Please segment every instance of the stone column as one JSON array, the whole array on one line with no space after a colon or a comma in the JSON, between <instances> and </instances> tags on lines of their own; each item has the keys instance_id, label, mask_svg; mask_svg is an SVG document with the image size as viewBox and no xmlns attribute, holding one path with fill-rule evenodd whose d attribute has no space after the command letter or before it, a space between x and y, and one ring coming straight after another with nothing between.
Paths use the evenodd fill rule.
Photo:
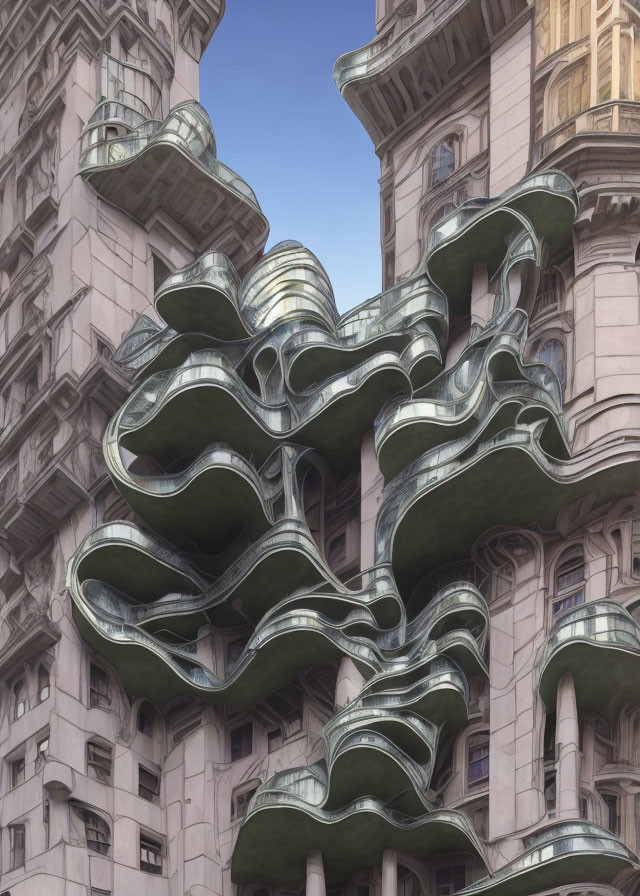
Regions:
<instances>
[{"instance_id":1,"label":"stone column","mask_svg":"<svg viewBox=\"0 0 640 896\"><path fill-rule=\"evenodd\" d=\"M306 896L326 896L326 889L322 853L316 849L311 849L307 855L306 880Z\"/></svg>"},{"instance_id":2,"label":"stone column","mask_svg":"<svg viewBox=\"0 0 640 896\"><path fill-rule=\"evenodd\" d=\"M560 679L557 692L556 751L556 815L558 819L580 817L580 783L581 757L579 741L579 725L574 682L571 674L567 672Z\"/></svg>"},{"instance_id":3,"label":"stone column","mask_svg":"<svg viewBox=\"0 0 640 896\"><path fill-rule=\"evenodd\" d=\"M397 896L397 851L393 849L385 849L383 853L382 866L382 896Z\"/></svg>"}]
</instances>

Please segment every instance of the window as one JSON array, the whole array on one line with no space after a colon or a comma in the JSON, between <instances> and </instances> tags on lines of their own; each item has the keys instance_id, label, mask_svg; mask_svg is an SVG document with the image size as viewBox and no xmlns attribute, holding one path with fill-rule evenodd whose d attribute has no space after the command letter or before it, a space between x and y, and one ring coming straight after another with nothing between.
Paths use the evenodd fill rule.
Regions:
<instances>
[{"instance_id":1,"label":"window","mask_svg":"<svg viewBox=\"0 0 640 896\"><path fill-rule=\"evenodd\" d=\"M558 564L556 568L555 583L555 596L552 604L554 617L575 606L584 603L585 593L584 583L585 579L584 557L581 550Z\"/></svg>"},{"instance_id":2,"label":"window","mask_svg":"<svg viewBox=\"0 0 640 896\"><path fill-rule=\"evenodd\" d=\"M140 869L148 873L157 874L162 874L162 844L141 832L140 837Z\"/></svg>"},{"instance_id":3,"label":"window","mask_svg":"<svg viewBox=\"0 0 640 896\"><path fill-rule=\"evenodd\" d=\"M38 671L38 702L41 703L48 699L50 692L50 679L48 670L44 666L40 665Z\"/></svg>"},{"instance_id":4,"label":"window","mask_svg":"<svg viewBox=\"0 0 640 896\"><path fill-rule=\"evenodd\" d=\"M150 737L153 735L153 728L155 715L155 711L153 707L150 703L145 701L140 707L137 718L137 727L138 731Z\"/></svg>"},{"instance_id":5,"label":"window","mask_svg":"<svg viewBox=\"0 0 640 896\"><path fill-rule=\"evenodd\" d=\"M25 825L13 825L9 827L10 853L10 871L24 866L25 862Z\"/></svg>"},{"instance_id":6,"label":"window","mask_svg":"<svg viewBox=\"0 0 640 896\"><path fill-rule=\"evenodd\" d=\"M545 720L544 734L543 757L545 762L555 762L556 756L556 717L555 713L547 713Z\"/></svg>"},{"instance_id":7,"label":"window","mask_svg":"<svg viewBox=\"0 0 640 896\"><path fill-rule=\"evenodd\" d=\"M553 770L545 775L545 785L544 789L545 805L547 814L550 819L555 818L556 808L556 772Z\"/></svg>"},{"instance_id":8,"label":"window","mask_svg":"<svg viewBox=\"0 0 640 896\"><path fill-rule=\"evenodd\" d=\"M11 780L12 789L25 782L25 762L24 755L10 762Z\"/></svg>"},{"instance_id":9,"label":"window","mask_svg":"<svg viewBox=\"0 0 640 896\"><path fill-rule=\"evenodd\" d=\"M45 763L49 747L49 735L47 734L40 739L37 743L35 766L36 770L39 770Z\"/></svg>"},{"instance_id":10,"label":"window","mask_svg":"<svg viewBox=\"0 0 640 896\"><path fill-rule=\"evenodd\" d=\"M86 844L89 850L108 856L111 843L111 832L108 823L94 812L84 809L82 815L84 820Z\"/></svg>"},{"instance_id":11,"label":"window","mask_svg":"<svg viewBox=\"0 0 640 896\"><path fill-rule=\"evenodd\" d=\"M456 167L456 147L457 139L455 135L450 135L433 148L431 155L431 176L430 181L432 186L436 185L444 180L452 174Z\"/></svg>"},{"instance_id":12,"label":"window","mask_svg":"<svg viewBox=\"0 0 640 896\"><path fill-rule=\"evenodd\" d=\"M457 865L452 867L436 869L435 874L435 896L448 896L461 890L465 887L466 879L466 870L464 865Z\"/></svg>"},{"instance_id":13,"label":"window","mask_svg":"<svg viewBox=\"0 0 640 896\"><path fill-rule=\"evenodd\" d=\"M26 688L23 680L19 680L14 686L14 720L17 720L25 714L27 707L26 692Z\"/></svg>"},{"instance_id":14,"label":"window","mask_svg":"<svg viewBox=\"0 0 640 896\"><path fill-rule=\"evenodd\" d=\"M138 795L144 799L153 802L159 793L160 787L160 781L159 776L153 773L143 766L139 764L139 776Z\"/></svg>"},{"instance_id":15,"label":"window","mask_svg":"<svg viewBox=\"0 0 640 896\"><path fill-rule=\"evenodd\" d=\"M607 827L614 835L619 836L620 832L620 824L619 799L617 795L609 793L601 793L601 797L604 803L605 810L603 814L603 826Z\"/></svg>"},{"instance_id":16,"label":"window","mask_svg":"<svg viewBox=\"0 0 640 896\"><path fill-rule=\"evenodd\" d=\"M546 364L555 372L561 386L563 389L565 384L565 357L563 345L558 339L548 339L541 346L538 341L534 346L535 359L540 362Z\"/></svg>"},{"instance_id":17,"label":"window","mask_svg":"<svg viewBox=\"0 0 640 896\"><path fill-rule=\"evenodd\" d=\"M245 817L248 807L250 801L258 789L260 782L256 781L234 789L232 794L231 809L231 821L236 821Z\"/></svg>"},{"instance_id":18,"label":"window","mask_svg":"<svg viewBox=\"0 0 640 896\"><path fill-rule=\"evenodd\" d=\"M489 733L485 731L477 734L471 735L468 740L468 784L475 784L488 779L489 773Z\"/></svg>"},{"instance_id":19,"label":"window","mask_svg":"<svg viewBox=\"0 0 640 896\"><path fill-rule=\"evenodd\" d=\"M533 318L534 318L548 311L556 310L560 305L562 300L564 290L562 277L559 272L553 269L547 269L542 272L538 288L533 311Z\"/></svg>"},{"instance_id":20,"label":"window","mask_svg":"<svg viewBox=\"0 0 640 896\"><path fill-rule=\"evenodd\" d=\"M104 783L110 783L112 770L112 746L96 741L87 741L87 765L89 774Z\"/></svg>"},{"instance_id":21,"label":"window","mask_svg":"<svg viewBox=\"0 0 640 896\"><path fill-rule=\"evenodd\" d=\"M90 667L90 707L109 706L111 702L109 691L109 675L105 670L91 662Z\"/></svg>"},{"instance_id":22,"label":"window","mask_svg":"<svg viewBox=\"0 0 640 896\"><path fill-rule=\"evenodd\" d=\"M632 559L632 574L635 576L640 576L640 519L636 519L632 521L632 545L631 549Z\"/></svg>"},{"instance_id":23,"label":"window","mask_svg":"<svg viewBox=\"0 0 640 896\"><path fill-rule=\"evenodd\" d=\"M230 742L231 760L232 762L249 756L253 750L253 723L249 722L234 729L230 732Z\"/></svg>"}]
</instances>

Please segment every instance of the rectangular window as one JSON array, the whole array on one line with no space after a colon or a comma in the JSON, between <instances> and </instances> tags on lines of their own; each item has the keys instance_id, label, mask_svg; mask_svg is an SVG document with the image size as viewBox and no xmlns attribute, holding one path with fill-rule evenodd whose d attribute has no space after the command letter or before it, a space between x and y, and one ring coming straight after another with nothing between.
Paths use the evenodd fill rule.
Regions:
<instances>
[{"instance_id":1,"label":"rectangular window","mask_svg":"<svg viewBox=\"0 0 640 896\"><path fill-rule=\"evenodd\" d=\"M90 707L101 706L108 706L111 702L109 692L109 676L107 672L91 662L90 667Z\"/></svg>"},{"instance_id":2,"label":"rectangular window","mask_svg":"<svg viewBox=\"0 0 640 896\"><path fill-rule=\"evenodd\" d=\"M233 762L251 755L253 748L253 724L249 722L232 730L230 734L230 741L231 761Z\"/></svg>"},{"instance_id":3,"label":"rectangular window","mask_svg":"<svg viewBox=\"0 0 640 896\"><path fill-rule=\"evenodd\" d=\"M148 873L155 874L162 874L162 844L159 842L141 833L140 836L140 869Z\"/></svg>"},{"instance_id":4,"label":"rectangular window","mask_svg":"<svg viewBox=\"0 0 640 896\"><path fill-rule=\"evenodd\" d=\"M104 783L110 783L112 771L112 747L98 742L90 741L87 744L87 764L89 773L98 780Z\"/></svg>"},{"instance_id":5,"label":"rectangular window","mask_svg":"<svg viewBox=\"0 0 640 896\"><path fill-rule=\"evenodd\" d=\"M620 830L619 803L618 797L613 794L601 794L603 800L606 808L605 819L606 826L614 835L619 836Z\"/></svg>"},{"instance_id":6,"label":"rectangular window","mask_svg":"<svg viewBox=\"0 0 640 896\"><path fill-rule=\"evenodd\" d=\"M85 835L87 848L95 852L105 855L109 854L110 844L110 829L108 824L100 816L88 811L84 811Z\"/></svg>"},{"instance_id":7,"label":"rectangular window","mask_svg":"<svg viewBox=\"0 0 640 896\"><path fill-rule=\"evenodd\" d=\"M138 792L139 796L149 801L153 802L159 793L160 787L160 778L141 765L139 765L139 781Z\"/></svg>"},{"instance_id":8,"label":"rectangular window","mask_svg":"<svg viewBox=\"0 0 640 896\"><path fill-rule=\"evenodd\" d=\"M635 576L640 576L640 519L635 519L632 523L632 574ZM639 61L639 68L640 66L640 59Z\"/></svg>"},{"instance_id":9,"label":"rectangular window","mask_svg":"<svg viewBox=\"0 0 640 896\"><path fill-rule=\"evenodd\" d=\"M11 762L10 766L11 770L11 783L12 789L25 782L25 762L24 755Z\"/></svg>"},{"instance_id":10,"label":"rectangular window","mask_svg":"<svg viewBox=\"0 0 640 896\"><path fill-rule=\"evenodd\" d=\"M545 789L544 793L545 797L545 806L547 814L550 819L555 818L556 808L556 774L554 769L545 776Z\"/></svg>"},{"instance_id":11,"label":"rectangular window","mask_svg":"<svg viewBox=\"0 0 640 896\"><path fill-rule=\"evenodd\" d=\"M435 873L435 896L448 896L461 890L465 887L466 875L466 871L465 866L459 865L446 868L437 869Z\"/></svg>"},{"instance_id":12,"label":"rectangular window","mask_svg":"<svg viewBox=\"0 0 640 896\"><path fill-rule=\"evenodd\" d=\"M245 784L245 789L239 788L239 792L234 791L232 795L232 800L231 821L236 821L245 817L250 800L257 791L257 785L247 790Z\"/></svg>"},{"instance_id":13,"label":"rectangular window","mask_svg":"<svg viewBox=\"0 0 640 896\"><path fill-rule=\"evenodd\" d=\"M25 829L24 825L14 825L9 827L10 847L10 871L24 866L25 862Z\"/></svg>"},{"instance_id":14,"label":"rectangular window","mask_svg":"<svg viewBox=\"0 0 640 896\"><path fill-rule=\"evenodd\" d=\"M470 738L468 750L468 784L474 784L486 780L489 775L489 741L488 734L482 734Z\"/></svg>"}]
</instances>

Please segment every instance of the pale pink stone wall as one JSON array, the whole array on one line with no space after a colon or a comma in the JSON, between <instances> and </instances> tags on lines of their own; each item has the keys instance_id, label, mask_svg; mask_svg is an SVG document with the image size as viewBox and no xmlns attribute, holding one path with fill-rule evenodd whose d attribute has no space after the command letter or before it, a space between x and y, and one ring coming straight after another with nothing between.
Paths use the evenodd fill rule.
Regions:
<instances>
[{"instance_id":1,"label":"pale pink stone wall","mask_svg":"<svg viewBox=\"0 0 640 896\"><path fill-rule=\"evenodd\" d=\"M529 160L531 123L530 104L532 65L532 52L531 47L532 25L530 20L525 20L517 30L491 50L491 81L489 106L491 170L488 195L497 196L519 181L527 171Z\"/></svg>"}]
</instances>

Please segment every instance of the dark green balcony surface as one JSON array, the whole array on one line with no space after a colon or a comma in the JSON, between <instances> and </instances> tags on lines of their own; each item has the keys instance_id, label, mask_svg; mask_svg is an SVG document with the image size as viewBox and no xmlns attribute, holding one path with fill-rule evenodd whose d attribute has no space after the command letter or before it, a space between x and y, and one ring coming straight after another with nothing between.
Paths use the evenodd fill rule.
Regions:
<instances>
[{"instance_id":1,"label":"dark green balcony surface","mask_svg":"<svg viewBox=\"0 0 640 896\"><path fill-rule=\"evenodd\" d=\"M573 677L578 707L604 714L614 720L623 705L637 699L640 679L640 628L631 615L619 604L612 600L597 600L571 609L558 618L548 638L538 665L540 677L540 693L549 710L555 708L557 687L562 675L569 671Z\"/></svg>"},{"instance_id":2,"label":"dark green balcony surface","mask_svg":"<svg viewBox=\"0 0 640 896\"><path fill-rule=\"evenodd\" d=\"M267 880L284 887L296 887L305 882L306 856L310 847L322 851L327 887L334 887L343 883L353 871L379 865L385 848L397 849L424 861L432 856L450 853L470 853L482 859L481 847L464 816L452 811L438 811L416 818L394 813L374 799L366 798L331 814L303 803L291 796L274 793L272 802L265 802L250 811L239 833L232 861L232 880L238 884Z\"/></svg>"},{"instance_id":3,"label":"dark green balcony surface","mask_svg":"<svg viewBox=\"0 0 640 896\"><path fill-rule=\"evenodd\" d=\"M539 448L539 438L534 429L528 436L523 428L506 431L477 447L472 445L467 457L462 444L458 455L426 457L423 465L394 480L386 490L377 523L378 563L390 557L400 593L407 596L422 576L437 566L468 557L476 539L495 524L554 529L559 511L577 499L594 493L594 506L626 495L636 487L640 474L640 453L632 447L618 446L568 461L551 461ZM384 537L388 526L391 532L390 538ZM389 514L384 512L388 500Z\"/></svg>"},{"instance_id":4,"label":"dark green balcony surface","mask_svg":"<svg viewBox=\"0 0 640 896\"><path fill-rule=\"evenodd\" d=\"M590 883L611 883L620 871L638 868L637 859L615 835L597 825L583 821L567 821L558 823L525 839L526 852L514 861L501 868L492 875L460 891L463 896L531 896L573 884L584 885Z\"/></svg>"}]
</instances>

